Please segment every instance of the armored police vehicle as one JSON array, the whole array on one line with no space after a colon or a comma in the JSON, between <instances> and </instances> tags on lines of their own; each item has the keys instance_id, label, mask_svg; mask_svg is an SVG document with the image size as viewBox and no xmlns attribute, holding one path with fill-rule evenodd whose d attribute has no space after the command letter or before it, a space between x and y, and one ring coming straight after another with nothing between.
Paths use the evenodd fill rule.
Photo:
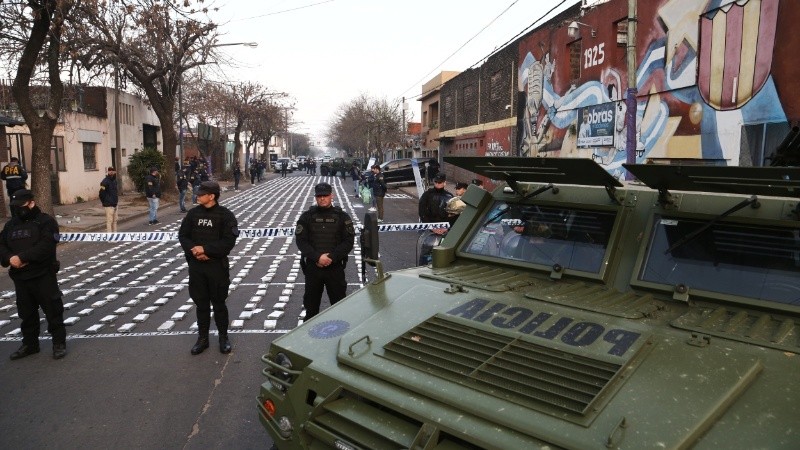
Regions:
<instances>
[{"instance_id":1,"label":"armored police vehicle","mask_svg":"<svg viewBox=\"0 0 800 450\"><path fill-rule=\"evenodd\" d=\"M625 166L639 181L624 186L590 159L446 158L447 162L505 184L491 194L471 186L462 199L468 205L433 255L432 266L397 271L381 277L273 343L263 358L265 380L258 397L258 415L279 449L679 449L800 449L800 168L771 167L765 168L638 165Z\"/></svg>"}]
</instances>

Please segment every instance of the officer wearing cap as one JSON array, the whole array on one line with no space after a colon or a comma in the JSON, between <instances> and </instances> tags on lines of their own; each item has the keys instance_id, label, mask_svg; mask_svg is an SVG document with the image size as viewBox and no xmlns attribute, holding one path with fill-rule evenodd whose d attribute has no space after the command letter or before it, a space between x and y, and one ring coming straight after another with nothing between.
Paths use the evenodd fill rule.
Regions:
<instances>
[{"instance_id":1,"label":"officer wearing cap","mask_svg":"<svg viewBox=\"0 0 800 450\"><path fill-rule=\"evenodd\" d=\"M55 219L42 211L36 206L32 192L26 189L15 191L11 198L10 204L15 213L0 232L0 265L10 268L8 272L15 285L17 311L21 320L22 346L10 356L13 361L39 352L39 340L40 326L38 308L43 309L48 325L48 331L52 337L54 359L62 359L66 354L66 332L64 324L62 296L57 280L58 262L56 258L56 246L59 239L59 228Z\"/></svg>"},{"instance_id":2,"label":"officer wearing cap","mask_svg":"<svg viewBox=\"0 0 800 450\"><path fill-rule=\"evenodd\" d=\"M305 278L305 291L303 301L306 312L306 321L319 313L323 291L327 289L331 306L346 296L347 283L344 272L349 252L353 249L355 233L353 223L349 215L340 208L332 205L333 196L332 187L327 183L319 183L314 187L316 204L302 214L297 222L295 232L297 245L301 252L301 265Z\"/></svg>"},{"instance_id":3,"label":"officer wearing cap","mask_svg":"<svg viewBox=\"0 0 800 450\"><path fill-rule=\"evenodd\" d=\"M200 184L197 191L197 198L199 205L189 210L182 222L179 230L178 237L186 258L189 270L189 293L196 306L198 330L198 340L191 350L192 355L200 354L209 347L210 312L213 306L214 319L219 335L219 351L224 354L230 353L232 348L228 335L228 310L226 304L230 282L228 255L235 245L239 233L237 219L231 211L219 204L220 188L216 182L206 181Z\"/></svg>"},{"instance_id":4,"label":"officer wearing cap","mask_svg":"<svg viewBox=\"0 0 800 450\"><path fill-rule=\"evenodd\" d=\"M450 192L445 189L446 181L446 173L440 172L433 178L434 186L426 191L420 198L418 208L421 222L427 223L446 222L449 217L445 209L447 203L453 196Z\"/></svg>"}]
</instances>

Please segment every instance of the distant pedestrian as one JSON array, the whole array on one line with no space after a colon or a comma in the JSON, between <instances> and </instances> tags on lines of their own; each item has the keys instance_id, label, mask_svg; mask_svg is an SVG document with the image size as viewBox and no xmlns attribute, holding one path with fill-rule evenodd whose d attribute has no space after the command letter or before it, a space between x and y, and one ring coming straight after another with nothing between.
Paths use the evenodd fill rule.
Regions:
<instances>
[{"instance_id":1,"label":"distant pedestrian","mask_svg":"<svg viewBox=\"0 0 800 450\"><path fill-rule=\"evenodd\" d=\"M179 157L176 156L174 162L174 169L176 173L180 171L181 170L181 166Z\"/></svg>"},{"instance_id":2,"label":"distant pedestrian","mask_svg":"<svg viewBox=\"0 0 800 450\"><path fill-rule=\"evenodd\" d=\"M483 185L483 181L480 179L476 179L478 178L471 180L471 184L475 185L480 188L483 189L485 189Z\"/></svg>"},{"instance_id":3,"label":"distant pedestrian","mask_svg":"<svg viewBox=\"0 0 800 450\"><path fill-rule=\"evenodd\" d=\"M199 354L209 347L210 314L213 306L214 319L219 335L219 348L221 353L226 354L231 352L232 346L228 337L228 327L229 315L226 301L230 284L229 264L228 255L235 245L239 234L237 220L232 212L218 203L221 191L218 183L211 181L204 181L198 189L199 206L192 208L184 218L179 229L178 238L185 255L189 269L189 295L196 305L198 332L198 340L191 349L192 356Z\"/></svg>"},{"instance_id":4,"label":"distant pedestrian","mask_svg":"<svg viewBox=\"0 0 800 450\"><path fill-rule=\"evenodd\" d=\"M288 166L288 162L287 160L283 160L281 163L281 177L286 177L287 175Z\"/></svg>"},{"instance_id":5,"label":"distant pedestrian","mask_svg":"<svg viewBox=\"0 0 800 450\"><path fill-rule=\"evenodd\" d=\"M195 205L197 204L197 192L202 182L209 181L208 173L206 171L203 165L199 163L193 172L189 176L189 181L192 188L192 204Z\"/></svg>"},{"instance_id":6,"label":"distant pedestrian","mask_svg":"<svg viewBox=\"0 0 800 450\"><path fill-rule=\"evenodd\" d=\"M255 184L257 175L259 170L257 165L256 162L251 162L249 170L251 184Z\"/></svg>"},{"instance_id":7,"label":"distant pedestrian","mask_svg":"<svg viewBox=\"0 0 800 450\"><path fill-rule=\"evenodd\" d=\"M429 183L432 183L435 177L439 172L440 168L440 164L436 158L429 158L428 165L426 169L426 176Z\"/></svg>"},{"instance_id":8,"label":"distant pedestrian","mask_svg":"<svg viewBox=\"0 0 800 450\"><path fill-rule=\"evenodd\" d=\"M370 167L370 171L366 175L365 185L369 192L369 198L370 208L367 210L370 212L376 212L377 208L376 201L372 192L372 186L374 182L375 177L375 173Z\"/></svg>"},{"instance_id":9,"label":"distant pedestrian","mask_svg":"<svg viewBox=\"0 0 800 450\"><path fill-rule=\"evenodd\" d=\"M357 162L353 162L350 170L350 174L354 185L354 197L359 197L359 192L360 184L362 177L361 169Z\"/></svg>"},{"instance_id":10,"label":"distant pedestrian","mask_svg":"<svg viewBox=\"0 0 800 450\"><path fill-rule=\"evenodd\" d=\"M378 214L378 223L382 223L384 215L384 198L387 191L387 186L379 165L376 164L371 167L372 175L371 180L371 187L373 199L374 199Z\"/></svg>"},{"instance_id":11,"label":"distant pedestrian","mask_svg":"<svg viewBox=\"0 0 800 450\"><path fill-rule=\"evenodd\" d=\"M117 209L118 203L118 188L115 168L111 166L107 168L107 176L101 181L100 186L99 197L104 208L106 220L106 231L110 233L117 231L117 227L118 213Z\"/></svg>"},{"instance_id":12,"label":"distant pedestrian","mask_svg":"<svg viewBox=\"0 0 800 450\"><path fill-rule=\"evenodd\" d=\"M53 359L62 359L66 354L66 331L63 318L63 302L56 275L59 269L56 257L56 248L59 238L59 227L55 219L42 211L36 206L31 190L23 189L13 193L9 203L17 212L5 225L0 234L0 265L10 268L8 272L14 283L18 316L21 320L22 346L9 356L13 361L39 352L40 321L38 311L40 307L44 312L53 344Z\"/></svg>"},{"instance_id":13,"label":"distant pedestrian","mask_svg":"<svg viewBox=\"0 0 800 450\"><path fill-rule=\"evenodd\" d=\"M178 200L179 204L180 211L183 213L188 212L185 205L185 201L187 190L188 192L189 182L187 172L188 168L184 168L176 173L176 183L179 194Z\"/></svg>"},{"instance_id":14,"label":"distant pedestrian","mask_svg":"<svg viewBox=\"0 0 800 450\"><path fill-rule=\"evenodd\" d=\"M239 189L239 183L241 178L242 172L240 168L238 163L236 163L233 170L234 186L234 191L238 191Z\"/></svg>"},{"instance_id":15,"label":"distant pedestrian","mask_svg":"<svg viewBox=\"0 0 800 450\"><path fill-rule=\"evenodd\" d=\"M455 196L459 197L463 195L466 191L469 185L467 183L463 182L457 182L455 186Z\"/></svg>"},{"instance_id":16,"label":"distant pedestrian","mask_svg":"<svg viewBox=\"0 0 800 450\"><path fill-rule=\"evenodd\" d=\"M149 205L149 220L148 225L154 225L160 223L157 219L157 212L161 195L161 181L159 175L159 169L155 167L150 168L150 173L145 180L145 192Z\"/></svg>"},{"instance_id":17,"label":"distant pedestrian","mask_svg":"<svg viewBox=\"0 0 800 450\"><path fill-rule=\"evenodd\" d=\"M319 314L322 293L327 290L331 306L346 296L347 283L344 272L349 253L353 248L355 233L353 223L349 215L340 208L332 205L333 197L332 186L327 183L319 183L314 187L316 204L302 214L296 224L295 233L297 245L301 253L301 267L305 276L305 290L303 301L306 312L306 321Z\"/></svg>"},{"instance_id":18,"label":"distant pedestrian","mask_svg":"<svg viewBox=\"0 0 800 450\"><path fill-rule=\"evenodd\" d=\"M9 162L0 172L0 179L6 181L6 187L9 199L17 191L26 187L26 182L28 175L24 168L19 163L19 159L16 157L11 157Z\"/></svg>"}]
</instances>

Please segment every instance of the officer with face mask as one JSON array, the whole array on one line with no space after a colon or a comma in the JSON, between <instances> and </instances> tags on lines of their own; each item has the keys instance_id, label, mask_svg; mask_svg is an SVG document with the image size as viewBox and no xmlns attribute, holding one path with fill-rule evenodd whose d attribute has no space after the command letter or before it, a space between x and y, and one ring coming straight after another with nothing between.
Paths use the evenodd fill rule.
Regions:
<instances>
[{"instance_id":1,"label":"officer with face mask","mask_svg":"<svg viewBox=\"0 0 800 450\"><path fill-rule=\"evenodd\" d=\"M66 332L63 319L63 309L62 296L57 280L58 262L56 258L56 246L59 239L59 228L55 219L49 215L44 213L36 206L32 192L26 189L16 191L12 196L10 203L15 212L14 216L6 223L0 234L0 266L9 267L9 274L15 285L17 310L21 320L22 346L10 356L12 361L40 352L39 341L40 326L38 310L41 306L47 319L48 329L53 341L53 358L60 359L66 355Z\"/></svg>"}]
</instances>

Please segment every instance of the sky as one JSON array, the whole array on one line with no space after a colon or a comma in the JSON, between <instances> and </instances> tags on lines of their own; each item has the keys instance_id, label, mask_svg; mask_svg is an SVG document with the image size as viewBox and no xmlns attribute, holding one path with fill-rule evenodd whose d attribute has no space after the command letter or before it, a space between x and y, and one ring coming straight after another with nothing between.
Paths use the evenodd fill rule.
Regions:
<instances>
[{"instance_id":1,"label":"sky","mask_svg":"<svg viewBox=\"0 0 800 450\"><path fill-rule=\"evenodd\" d=\"M232 63L222 68L221 81L257 81L270 90L288 93L295 102L290 131L311 135L312 143L323 145L325 133L339 108L362 94L391 101L405 97L413 121L420 121L420 103L416 100L421 93L422 85L441 71L463 71L477 64L546 14L552 7L557 7L553 14L564 10L579 0L218 0L204 5L220 8L210 16L220 24L220 43L257 42L259 47L225 46L225 51Z\"/></svg>"}]
</instances>

